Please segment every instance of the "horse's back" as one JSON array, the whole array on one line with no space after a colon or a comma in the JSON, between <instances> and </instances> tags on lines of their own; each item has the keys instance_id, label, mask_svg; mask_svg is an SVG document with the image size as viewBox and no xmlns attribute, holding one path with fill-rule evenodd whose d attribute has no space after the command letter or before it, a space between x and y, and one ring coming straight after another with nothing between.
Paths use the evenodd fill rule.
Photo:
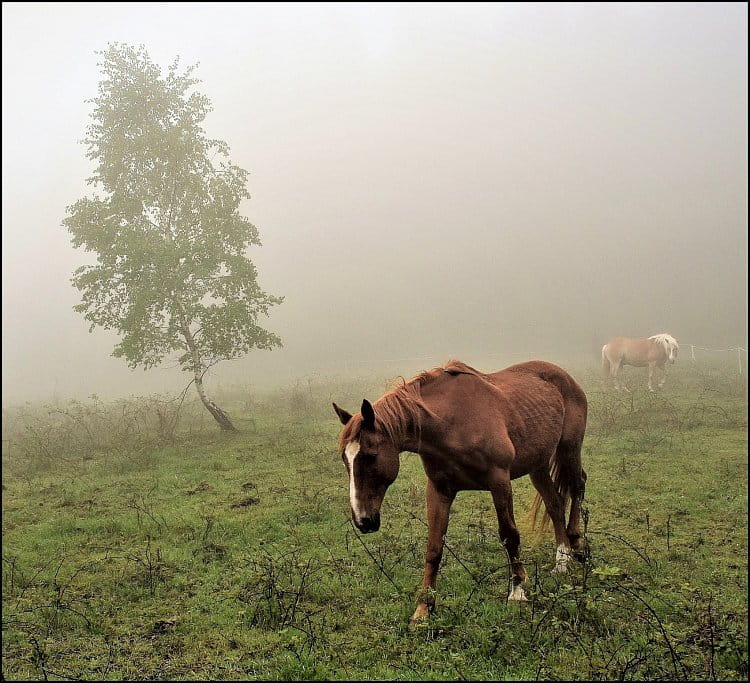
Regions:
<instances>
[{"instance_id":1,"label":"horse's back","mask_svg":"<svg viewBox=\"0 0 750 683\"><path fill-rule=\"evenodd\" d=\"M563 425L563 438L574 440L582 439L587 417L587 398L583 389L569 373L554 363L540 360L532 360L513 365L491 375L493 383L503 391L510 391L520 395L546 394L559 397L559 405L562 411ZM548 397L547 402L551 409L557 401L552 401Z\"/></svg>"},{"instance_id":2,"label":"horse's back","mask_svg":"<svg viewBox=\"0 0 750 683\"><path fill-rule=\"evenodd\" d=\"M616 361L626 365L641 367L651 362L660 360L664 354L660 345L654 342L650 339L646 339L619 337L615 337L608 342L603 349L603 354L605 353L611 361Z\"/></svg>"},{"instance_id":3,"label":"horse's back","mask_svg":"<svg viewBox=\"0 0 750 683\"><path fill-rule=\"evenodd\" d=\"M534 377L554 386L561 394L564 400L569 400L580 403L586 406L587 402L586 394L575 379L564 369L553 363L541 360L532 360L513 365L491 375L494 382L500 385L519 381L523 384L525 378Z\"/></svg>"},{"instance_id":4,"label":"horse's back","mask_svg":"<svg viewBox=\"0 0 750 683\"><path fill-rule=\"evenodd\" d=\"M473 395L479 396L481 384L486 382L485 389L491 392L497 392L496 396L507 408L520 403L529 405L544 404L551 408L558 404L560 398L564 402L570 398L586 404L586 395L575 380L565 370L550 362L539 360L528 361L516 364L494 373L483 373L459 361L452 360L444 366L444 371L453 376L462 375L467 376L466 382Z\"/></svg>"},{"instance_id":5,"label":"horse's back","mask_svg":"<svg viewBox=\"0 0 750 683\"><path fill-rule=\"evenodd\" d=\"M548 422L564 429L564 423L571 425L575 420L584 430L587 413L587 398L585 392L571 375L556 364L541 360L532 360L516 364L494 373L482 373L459 361L452 360L444 366L444 372L456 378L442 388L449 393L440 392L442 400L447 400L454 405L459 403L464 410L471 405L471 413L492 412L498 411L507 427L516 432L525 432Z\"/></svg>"},{"instance_id":6,"label":"horse's back","mask_svg":"<svg viewBox=\"0 0 750 683\"><path fill-rule=\"evenodd\" d=\"M602 350L605 353L612 359L616 359L626 353L628 349L637 348L644 346L645 340L635 339L624 337L614 337L605 344Z\"/></svg>"}]
</instances>

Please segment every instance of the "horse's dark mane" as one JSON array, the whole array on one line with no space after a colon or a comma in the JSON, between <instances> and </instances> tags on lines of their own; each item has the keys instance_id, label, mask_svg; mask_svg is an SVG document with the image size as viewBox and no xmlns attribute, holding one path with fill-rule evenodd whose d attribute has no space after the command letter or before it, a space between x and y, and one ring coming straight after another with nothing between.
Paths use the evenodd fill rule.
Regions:
<instances>
[{"instance_id":1,"label":"horse's dark mane","mask_svg":"<svg viewBox=\"0 0 750 683\"><path fill-rule=\"evenodd\" d=\"M439 377L444 373L482 375L469 366L458 360L450 360L445 365L421 372L407 381L403 377L388 391L373 403L376 417L376 424L393 444L402 443L406 437L420 429L422 412L432 413L424 402L421 392L423 386ZM343 450L348 442L357 438L362 426L362 415L357 413L349 422L341 433L339 443L340 450Z\"/></svg>"},{"instance_id":2,"label":"horse's dark mane","mask_svg":"<svg viewBox=\"0 0 750 683\"><path fill-rule=\"evenodd\" d=\"M442 372L442 368L434 368L416 375L406 382L402 377L401 382L384 394L375 402L374 407L378 425L392 443L401 443L413 429L419 429L421 415L421 411L431 412L424 403L421 392L423 385L433 380Z\"/></svg>"}]
</instances>

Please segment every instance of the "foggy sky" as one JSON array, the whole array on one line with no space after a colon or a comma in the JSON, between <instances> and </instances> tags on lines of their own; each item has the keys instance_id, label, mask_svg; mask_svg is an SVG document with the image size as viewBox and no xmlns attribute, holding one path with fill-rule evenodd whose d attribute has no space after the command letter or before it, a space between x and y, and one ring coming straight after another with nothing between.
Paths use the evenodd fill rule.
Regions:
<instances>
[{"instance_id":1,"label":"foggy sky","mask_svg":"<svg viewBox=\"0 0 750 683\"><path fill-rule=\"evenodd\" d=\"M136 372L110 355L118 337L98 329L90 334L85 319L71 309L81 298L69 282L73 270L91 257L73 248L62 222L66 207L91 192L83 138L101 75L95 53L114 41L143 45L163 68L179 55L183 66L197 62L198 88L215 107L205 122L207 134L228 142L232 162L251 172L243 213L257 226L264 246L250 250L263 289L286 300L259 323L283 337L284 349L252 352L246 359L216 366L212 382L264 384L333 371L369 371L388 361L408 373L456 357L489 371L524 358L590 354L594 364L602 344L613 335L644 336L667 331L684 343L721 347L747 343L747 4L459 4L15 3L3 3L3 163L2 382L4 403L61 396L142 394L184 387L190 379L172 367Z\"/></svg>"}]
</instances>

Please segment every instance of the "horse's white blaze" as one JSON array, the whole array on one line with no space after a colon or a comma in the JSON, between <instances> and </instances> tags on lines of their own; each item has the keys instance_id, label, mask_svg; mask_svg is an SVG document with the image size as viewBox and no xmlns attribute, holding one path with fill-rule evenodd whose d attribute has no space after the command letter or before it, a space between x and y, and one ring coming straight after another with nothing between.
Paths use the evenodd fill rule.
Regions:
<instances>
[{"instance_id":1,"label":"horse's white blaze","mask_svg":"<svg viewBox=\"0 0 750 683\"><path fill-rule=\"evenodd\" d=\"M563 573L567 572L567 567L568 563L571 558L571 548L563 543L557 546L555 567L553 571L559 573Z\"/></svg>"},{"instance_id":2,"label":"horse's white blaze","mask_svg":"<svg viewBox=\"0 0 750 683\"><path fill-rule=\"evenodd\" d=\"M360 449L360 444L356 441L352 441L345 447L345 455L349 464L350 486L350 502L352 511L355 517L356 521L360 520L362 515L359 509L354 472L354 460Z\"/></svg>"}]
</instances>

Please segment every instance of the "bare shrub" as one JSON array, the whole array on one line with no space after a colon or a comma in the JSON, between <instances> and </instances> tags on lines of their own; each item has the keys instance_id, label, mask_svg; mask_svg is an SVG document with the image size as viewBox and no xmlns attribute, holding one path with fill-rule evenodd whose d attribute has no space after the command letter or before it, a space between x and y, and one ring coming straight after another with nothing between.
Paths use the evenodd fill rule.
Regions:
<instances>
[{"instance_id":1,"label":"bare shrub","mask_svg":"<svg viewBox=\"0 0 750 683\"><path fill-rule=\"evenodd\" d=\"M144 446L173 441L179 434L191 432L204 419L196 402L186 402L180 399L157 396L122 399L106 402L94 395L86 401L73 400L66 402L57 401L43 404L27 404L3 409L2 419L3 441L3 460L12 466L23 465L27 472L47 469L62 462L84 461L105 453L127 453Z\"/></svg>"}]
</instances>

